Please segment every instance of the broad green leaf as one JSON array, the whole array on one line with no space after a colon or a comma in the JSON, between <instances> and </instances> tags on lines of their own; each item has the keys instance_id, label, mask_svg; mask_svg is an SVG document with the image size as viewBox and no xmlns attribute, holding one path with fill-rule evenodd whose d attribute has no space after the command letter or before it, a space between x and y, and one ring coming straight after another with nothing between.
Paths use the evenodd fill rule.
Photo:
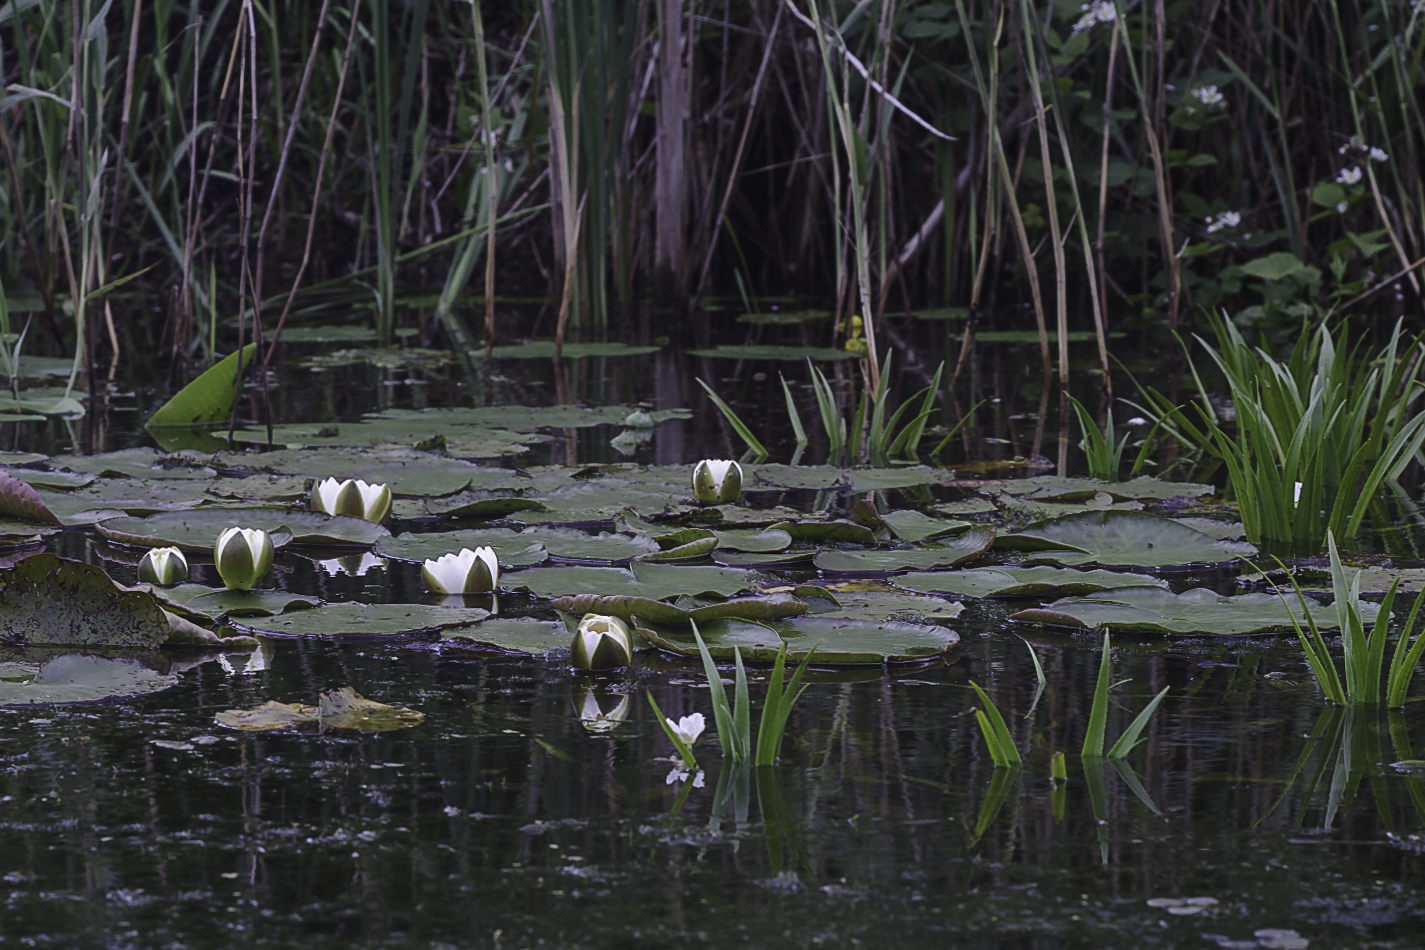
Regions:
<instances>
[{"instance_id":1,"label":"broad green leaf","mask_svg":"<svg viewBox=\"0 0 1425 950\"><path fill-rule=\"evenodd\" d=\"M229 418L238 390L238 377L255 356L256 343L249 343L239 352L230 354L201 374L172 397L151 416L145 426L149 428L172 426L186 427L222 421ZM239 358L244 365L239 368Z\"/></svg>"},{"instance_id":2,"label":"broad green leaf","mask_svg":"<svg viewBox=\"0 0 1425 950\"><path fill-rule=\"evenodd\" d=\"M994 530L987 526L976 526L955 537L904 549L828 550L823 550L816 555L814 562L820 570L847 573L877 573L950 567L983 553L994 540Z\"/></svg>"},{"instance_id":3,"label":"broad green leaf","mask_svg":"<svg viewBox=\"0 0 1425 950\"><path fill-rule=\"evenodd\" d=\"M1139 512L1086 512L1036 524L1017 532L999 536L996 547L1031 550L1029 560L1054 562L1067 565L1090 564L1109 566L1179 567L1198 564L1217 564L1255 555L1256 548L1246 543L1222 541L1170 520Z\"/></svg>"},{"instance_id":4,"label":"broad green leaf","mask_svg":"<svg viewBox=\"0 0 1425 950\"><path fill-rule=\"evenodd\" d=\"M1178 594L1157 587L1134 587L1107 590L1085 596L1063 598L1043 607L1020 611L1010 617L1015 620L1099 630L1138 630L1169 634L1235 635L1294 631L1292 616L1304 623L1297 599L1262 593L1225 596L1200 587ZM1338 621L1335 609L1312 602L1311 613L1320 629L1337 628ZM1374 604L1362 604L1366 619L1374 617L1379 608Z\"/></svg>"},{"instance_id":5,"label":"broad green leaf","mask_svg":"<svg viewBox=\"0 0 1425 950\"><path fill-rule=\"evenodd\" d=\"M561 623L528 617L492 617L477 624L442 630L442 636L448 640L458 640L472 645L516 653L544 656L557 650L568 650L572 636Z\"/></svg>"},{"instance_id":6,"label":"broad green leaf","mask_svg":"<svg viewBox=\"0 0 1425 950\"><path fill-rule=\"evenodd\" d=\"M952 571L915 572L896 576L888 580L892 585L909 590L969 597L1058 597L1087 594L1095 591L1126 586L1167 586L1165 581L1149 576L1099 570L1079 570L1046 566L1003 566Z\"/></svg>"},{"instance_id":7,"label":"broad green leaf","mask_svg":"<svg viewBox=\"0 0 1425 950\"><path fill-rule=\"evenodd\" d=\"M418 604L381 604L335 603L270 617L258 618L235 625L254 632L277 636L310 637L380 637L439 630L478 623L489 616L489 610L473 607L430 606Z\"/></svg>"}]
</instances>

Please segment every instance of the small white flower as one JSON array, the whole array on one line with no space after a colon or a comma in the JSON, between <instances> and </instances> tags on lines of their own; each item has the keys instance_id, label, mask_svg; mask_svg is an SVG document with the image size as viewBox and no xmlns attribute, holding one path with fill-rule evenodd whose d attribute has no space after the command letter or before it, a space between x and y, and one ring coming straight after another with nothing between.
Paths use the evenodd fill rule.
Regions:
<instances>
[{"instance_id":1,"label":"small white flower","mask_svg":"<svg viewBox=\"0 0 1425 950\"><path fill-rule=\"evenodd\" d=\"M1362 177L1362 172L1360 166L1352 166L1350 167L1341 169L1335 180L1340 184L1351 185L1358 183Z\"/></svg>"},{"instance_id":2,"label":"small white flower","mask_svg":"<svg viewBox=\"0 0 1425 950\"><path fill-rule=\"evenodd\" d=\"M1343 201L1338 203L1335 209L1338 214L1345 214L1349 207L1348 203Z\"/></svg>"},{"instance_id":3,"label":"small white flower","mask_svg":"<svg viewBox=\"0 0 1425 950\"><path fill-rule=\"evenodd\" d=\"M627 665L631 660L631 639L627 625L618 617L594 614L586 614L580 622L571 646L571 661L576 668L586 670L610 669Z\"/></svg>"},{"instance_id":4,"label":"small white flower","mask_svg":"<svg viewBox=\"0 0 1425 950\"><path fill-rule=\"evenodd\" d=\"M695 500L703 504L725 504L736 500L741 494L743 473L737 461L721 459L705 459L696 464L693 471L692 482L692 489Z\"/></svg>"},{"instance_id":5,"label":"small white flower","mask_svg":"<svg viewBox=\"0 0 1425 950\"><path fill-rule=\"evenodd\" d=\"M665 784L671 785L685 781L689 778L690 771L685 765L679 764L672 768L665 778ZM694 788L704 788L705 773L699 768L692 776L692 784Z\"/></svg>"},{"instance_id":6,"label":"small white flower","mask_svg":"<svg viewBox=\"0 0 1425 950\"><path fill-rule=\"evenodd\" d=\"M140 581L161 586L172 586L187 579L189 575L189 569L184 554L177 547L162 547L149 550L143 556L138 565L138 577Z\"/></svg>"},{"instance_id":7,"label":"small white flower","mask_svg":"<svg viewBox=\"0 0 1425 950\"><path fill-rule=\"evenodd\" d=\"M1213 107L1225 104L1225 98L1216 84L1207 84L1195 87L1191 91L1191 95L1201 104L1208 107Z\"/></svg>"},{"instance_id":8,"label":"small white flower","mask_svg":"<svg viewBox=\"0 0 1425 950\"><path fill-rule=\"evenodd\" d=\"M1385 151L1378 147L1370 147L1367 153L1368 158L1377 162L1384 162L1388 160L1388 155Z\"/></svg>"},{"instance_id":9,"label":"small white flower","mask_svg":"<svg viewBox=\"0 0 1425 950\"><path fill-rule=\"evenodd\" d=\"M705 728L705 717L700 713L696 712L680 718L676 722L672 719L667 717L666 721L671 730L676 733L683 743L690 747L694 744Z\"/></svg>"},{"instance_id":10,"label":"small white flower","mask_svg":"<svg viewBox=\"0 0 1425 950\"><path fill-rule=\"evenodd\" d=\"M1294 499L1293 503L1295 507L1299 505L1303 484L1302 482L1298 481L1294 483Z\"/></svg>"},{"instance_id":11,"label":"small white flower","mask_svg":"<svg viewBox=\"0 0 1425 950\"><path fill-rule=\"evenodd\" d=\"M310 498L311 510L331 515L345 515L375 522L381 522L389 512L391 504L391 492L385 484L370 484L362 480L328 478L314 484Z\"/></svg>"},{"instance_id":12,"label":"small white flower","mask_svg":"<svg viewBox=\"0 0 1425 950\"><path fill-rule=\"evenodd\" d=\"M1116 8L1111 0L1092 0L1092 2L1081 5L1082 15L1072 28L1071 33L1078 33L1090 29L1100 23L1112 23L1116 18Z\"/></svg>"},{"instance_id":13,"label":"small white flower","mask_svg":"<svg viewBox=\"0 0 1425 950\"><path fill-rule=\"evenodd\" d=\"M1210 234L1225 230L1235 229L1241 223L1241 216L1238 212L1228 210L1206 219L1207 224L1206 231Z\"/></svg>"},{"instance_id":14,"label":"small white flower","mask_svg":"<svg viewBox=\"0 0 1425 950\"><path fill-rule=\"evenodd\" d=\"M427 590L439 594L487 593L496 590L499 576L499 568L497 558L491 547L483 546L473 550L464 547L459 553L448 553L437 559L428 559L423 562L422 574Z\"/></svg>"}]
</instances>

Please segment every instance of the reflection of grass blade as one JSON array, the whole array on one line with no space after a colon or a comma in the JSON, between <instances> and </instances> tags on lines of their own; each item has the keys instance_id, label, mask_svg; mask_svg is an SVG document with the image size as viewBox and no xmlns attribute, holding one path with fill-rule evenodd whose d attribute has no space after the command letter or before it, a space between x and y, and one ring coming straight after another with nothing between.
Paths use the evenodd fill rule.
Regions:
<instances>
[{"instance_id":1,"label":"reflection of grass blade","mask_svg":"<svg viewBox=\"0 0 1425 950\"><path fill-rule=\"evenodd\" d=\"M1163 813L1156 805L1151 796L1143 785L1139 777L1129 764L1120 758L1110 757L1109 761L1124 782L1139 800L1154 814L1161 817Z\"/></svg>"},{"instance_id":2,"label":"reflection of grass blade","mask_svg":"<svg viewBox=\"0 0 1425 950\"><path fill-rule=\"evenodd\" d=\"M995 768L1001 768L1020 765L1022 760L1003 717L993 702L978 684L971 682L970 686L975 692L981 704L976 710L976 719L989 750Z\"/></svg>"},{"instance_id":3,"label":"reflection of grass blade","mask_svg":"<svg viewBox=\"0 0 1425 950\"><path fill-rule=\"evenodd\" d=\"M1398 635L1389 670L1386 703L1391 708L1402 706L1411 680L1425 650L1425 632L1417 632L1417 622L1422 606L1425 602L1425 588L1415 598L1405 624ZM1378 618L1386 613L1383 608ZM1393 583L1392 592L1396 589Z\"/></svg>"},{"instance_id":4,"label":"reflection of grass blade","mask_svg":"<svg viewBox=\"0 0 1425 950\"><path fill-rule=\"evenodd\" d=\"M1109 845L1108 832L1109 828L1107 802L1107 791L1104 761L1101 756L1082 756L1080 762L1083 769L1098 841L1101 863L1107 866Z\"/></svg>"},{"instance_id":5,"label":"reflection of grass blade","mask_svg":"<svg viewBox=\"0 0 1425 950\"><path fill-rule=\"evenodd\" d=\"M1006 800L1012 782L1019 772L1017 767L997 768L993 771L984 802L978 814L970 846L976 844L993 823Z\"/></svg>"},{"instance_id":6,"label":"reflection of grass blade","mask_svg":"<svg viewBox=\"0 0 1425 950\"><path fill-rule=\"evenodd\" d=\"M752 452L761 458L765 458L769 453L763 444L737 415L714 391L707 383L698 378L697 382L704 390L714 405Z\"/></svg>"}]
</instances>

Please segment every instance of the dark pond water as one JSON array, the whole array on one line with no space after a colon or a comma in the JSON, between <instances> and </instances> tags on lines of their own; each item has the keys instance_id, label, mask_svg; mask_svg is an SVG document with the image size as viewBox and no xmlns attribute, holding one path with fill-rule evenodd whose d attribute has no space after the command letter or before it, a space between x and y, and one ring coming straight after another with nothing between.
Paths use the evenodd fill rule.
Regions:
<instances>
[{"instance_id":1,"label":"dark pond water","mask_svg":"<svg viewBox=\"0 0 1425 950\"><path fill-rule=\"evenodd\" d=\"M514 659L449 642L272 640L254 660L171 657L175 686L138 698L105 703L0 709L0 945L53 947L666 947L675 945L1065 947L1418 947L1425 920L1425 784L1388 764L1421 756L1425 717L1416 703L1403 712L1343 711L1326 705L1291 640L1116 638L1111 739L1162 686L1173 687L1126 766L1082 767L1078 756L1098 664L1098 639L1007 620L1025 602L975 600L953 624L963 641L951 659L928 667L817 674L793 714L779 767L724 771L710 738L698 744L707 775L681 777L643 692L671 715L712 710L699 666L650 655L618 675L574 674L563 659ZM678 465L734 447L690 387L696 374L781 420L777 366L693 363L662 357L612 371L618 361L576 366L571 380L517 361L499 363L481 382L493 401L698 404L694 419L665 424L634 460ZM351 418L374 405L416 406L467 399L455 373L348 373L337 388L309 369L280 379L278 403L291 419ZM215 723L217 711L312 698L341 686L426 714L422 726L386 734L240 733ZM1000 357L1005 385L974 438L979 456L1055 455L1054 426L1036 442L1038 389L1018 387L1024 354ZM140 391L126 417L108 413L70 427L7 425L9 445L46 451L145 444L135 425L152 398ZM1026 761L1020 770L993 769L973 715L969 679L984 685L1006 716ZM418 569L394 563L358 579L327 581L326 596L393 600L418 590ZM564 465L617 458L604 431L571 433L539 449ZM122 583L131 579L79 531L56 547L107 564ZM314 588L322 574L290 557L283 584ZM579 717L590 690L613 726L592 732ZM1068 782L1050 782L1050 755L1068 754ZM1028 642L1047 676L1040 692ZM764 675L753 671L754 710Z\"/></svg>"}]
</instances>

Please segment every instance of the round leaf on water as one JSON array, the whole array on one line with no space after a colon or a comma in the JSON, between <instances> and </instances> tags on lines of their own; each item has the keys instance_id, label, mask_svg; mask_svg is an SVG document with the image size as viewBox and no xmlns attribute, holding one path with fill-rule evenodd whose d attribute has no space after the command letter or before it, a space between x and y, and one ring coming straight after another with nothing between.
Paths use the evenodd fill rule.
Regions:
<instances>
[{"instance_id":1,"label":"round leaf on water","mask_svg":"<svg viewBox=\"0 0 1425 950\"><path fill-rule=\"evenodd\" d=\"M756 578L751 572L734 568L701 565L693 566L674 566L636 560L631 566L633 574L645 591L647 596L663 598L681 595L710 595L729 597L753 587Z\"/></svg>"},{"instance_id":2,"label":"round leaf on water","mask_svg":"<svg viewBox=\"0 0 1425 950\"><path fill-rule=\"evenodd\" d=\"M335 517L308 511L294 511L270 508L237 508L166 512L142 518L117 518L98 523L97 530L107 539L121 543L150 547L176 546L186 551L211 551L217 538L225 528L236 526L260 529L267 532L275 549L291 543L339 547L365 547L390 534L386 529L374 523L351 517Z\"/></svg>"},{"instance_id":3,"label":"round leaf on water","mask_svg":"<svg viewBox=\"0 0 1425 950\"><path fill-rule=\"evenodd\" d=\"M219 724L243 731L258 732L293 728L300 725L315 723L318 717L317 707L304 704L290 704L268 701L261 706L249 709L219 711L214 718Z\"/></svg>"},{"instance_id":4,"label":"round leaf on water","mask_svg":"<svg viewBox=\"0 0 1425 950\"><path fill-rule=\"evenodd\" d=\"M717 564L732 567L782 567L803 563L810 563L817 552L815 548L782 552L742 552L717 549L710 555Z\"/></svg>"},{"instance_id":5,"label":"round leaf on water","mask_svg":"<svg viewBox=\"0 0 1425 950\"><path fill-rule=\"evenodd\" d=\"M806 346L785 346L748 344L742 345L724 344L713 348L688 351L689 356L712 358L722 358L744 360L795 360L838 361L852 358L854 354L842 349Z\"/></svg>"},{"instance_id":6,"label":"round leaf on water","mask_svg":"<svg viewBox=\"0 0 1425 950\"><path fill-rule=\"evenodd\" d=\"M875 544L877 539L871 529L851 521L838 520L834 521L786 521L777 523L773 528L785 532L794 540L818 543L836 543Z\"/></svg>"},{"instance_id":7,"label":"round leaf on water","mask_svg":"<svg viewBox=\"0 0 1425 950\"><path fill-rule=\"evenodd\" d=\"M217 473L209 466L207 457L194 453L162 453L150 448L131 448L88 456L72 455L57 456L51 459L50 465L70 471L112 477L124 477L148 480L181 479L212 479Z\"/></svg>"},{"instance_id":8,"label":"round leaf on water","mask_svg":"<svg viewBox=\"0 0 1425 950\"><path fill-rule=\"evenodd\" d=\"M290 592L266 589L245 591L224 589L220 590L210 590L187 601L185 606L213 618L230 617L271 616L292 610L309 609L321 605L319 599Z\"/></svg>"},{"instance_id":9,"label":"round leaf on water","mask_svg":"<svg viewBox=\"0 0 1425 950\"><path fill-rule=\"evenodd\" d=\"M645 356L660 351L660 346L638 345L617 342L565 342L561 351L562 358L571 359ZM492 347L493 359L552 359L555 354L554 341L547 340L541 341L536 340Z\"/></svg>"},{"instance_id":10,"label":"round leaf on water","mask_svg":"<svg viewBox=\"0 0 1425 950\"><path fill-rule=\"evenodd\" d=\"M683 544L637 556L636 561L655 563L683 561L699 559L704 557L717 547L718 541L716 536L708 532L708 536L689 541Z\"/></svg>"},{"instance_id":11,"label":"round leaf on water","mask_svg":"<svg viewBox=\"0 0 1425 950\"><path fill-rule=\"evenodd\" d=\"M1086 512L1032 525L1021 531L1001 536L997 545L1007 548L1039 549L1028 559L1071 565L1090 563L1108 566L1127 566L1162 567L1222 563L1256 554L1256 548L1249 544L1217 540L1192 528L1150 514L1134 512Z\"/></svg>"},{"instance_id":12,"label":"round leaf on water","mask_svg":"<svg viewBox=\"0 0 1425 950\"><path fill-rule=\"evenodd\" d=\"M407 708L384 704L363 697L349 686L321 694L318 699L318 724L324 729L346 729L381 732L411 727L424 721L424 714Z\"/></svg>"},{"instance_id":13,"label":"round leaf on water","mask_svg":"<svg viewBox=\"0 0 1425 950\"><path fill-rule=\"evenodd\" d=\"M964 604L939 597L901 591L883 589L842 589L839 585L834 593L836 605L832 613L850 618L879 621L895 619L917 623L954 619L964 610Z\"/></svg>"},{"instance_id":14,"label":"round leaf on water","mask_svg":"<svg viewBox=\"0 0 1425 950\"><path fill-rule=\"evenodd\" d=\"M1086 571L1048 566L1003 566L952 571L913 572L891 578L889 582L895 586L909 590L969 597L1057 597L1086 594L1105 589L1130 586L1167 586L1165 581L1149 576L1098 570Z\"/></svg>"},{"instance_id":15,"label":"round leaf on water","mask_svg":"<svg viewBox=\"0 0 1425 950\"><path fill-rule=\"evenodd\" d=\"M556 609L572 614L596 613L617 616L627 621L635 617L656 624L687 624L691 620L701 624L707 620L733 618L752 620L765 620L797 615L809 609L807 604L786 595L765 595L757 597L740 598L689 608L643 597L608 596L586 594L558 598L552 602Z\"/></svg>"},{"instance_id":16,"label":"round leaf on water","mask_svg":"<svg viewBox=\"0 0 1425 950\"><path fill-rule=\"evenodd\" d=\"M15 645L107 646L138 649L157 648L169 639L173 628L156 599L145 591L121 589L98 567L49 554L35 554L0 572L0 640Z\"/></svg>"},{"instance_id":17,"label":"round leaf on water","mask_svg":"<svg viewBox=\"0 0 1425 950\"><path fill-rule=\"evenodd\" d=\"M1162 500L1184 498L1195 498L1210 494L1213 490L1211 485L1186 482L1172 482L1143 475L1125 482L1112 482L1099 479L1045 475L1036 477L983 483L983 488L1034 500L1051 501L1084 501L1099 493L1105 493L1118 500Z\"/></svg>"},{"instance_id":18,"label":"round leaf on water","mask_svg":"<svg viewBox=\"0 0 1425 950\"><path fill-rule=\"evenodd\" d=\"M525 536L542 542L551 557L566 560L609 563L626 562L637 556L658 552L660 548L655 540L645 536L609 533L592 534L574 529L542 527L528 530Z\"/></svg>"},{"instance_id":19,"label":"round leaf on water","mask_svg":"<svg viewBox=\"0 0 1425 950\"><path fill-rule=\"evenodd\" d=\"M767 663L774 662L783 642L776 632L764 624L742 619L718 619L698 623L698 631L713 658L722 661L733 661L735 649L745 661ZM696 657L700 654L690 625L677 626L652 624L641 622L637 629L638 633L659 649L683 656ZM793 662L801 658L789 656Z\"/></svg>"},{"instance_id":20,"label":"round leaf on water","mask_svg":"<svg viewBox=\"0 0 1425 950\"><path fill-rule=\"evenodd\" d=\"M715 532L718 543L717 547L723 550L766 553L783 551L791 545L792 541L791 535L784 530L776 528L756 529L746 529L718 528Z\"/></svg>"},{"instance_id":21,"label":"round leaf on water","mask_svg":"<svg viewBox=\"0 0 1425 950\"><path fill-rule=\"evenodd\" d=\"M924 465L892 468L853 469L849 471L849 488L854 493L900 489L924 485L934 485L949 481L951 476L950 470L930 468Z\"/></svg>"},{"instance_id":22,"label":"round leaf on water","mask_svg":"<svg viewBox=\"0 0 1425 950\"><path fill-rule=\"evenodd\" d=\"M545 510L546 505L531 498L516 497L506 494L483 491L467 491L448 497L428 499L425 504L426 511L431 515L491 519L503 518L516 512Z\"/></svg>"},{"instance_id":23,"label":"round leaf on water","mask_svg":"<svg viewBox=\"0 0 1425 950\"><path fill-rule=\"evenodd\" d=\"M976 526L955 537L907 549L827 550L817 553L814 562L818 568L825 571L851 573L881 573L905 570L926 570L939 567L949 567L983 553L994 540L994 530L987 526Z\"/></svg>"},{"instance_id":24,"label":"round leaf on water","mask_svg":"<svg viewBox=\"0 0 1425 950\"><path fill-rule=\"evenodd\" d=\"M443 629L477 623L489 616L489 611L480 608L435 606L415 604L380 604L336 603L266 618L261 618L235 625L254 632L278 636L347 637L390 636Z\"/></svg>"},{"instance_id":25,"label":"round leaf on water","mask_svg":"<svg viewBox=\"0 0 1425 950\"><path fill-rule=\"evenodd\" d=\"M0 515L35 522L54 524L60 523L59 518L51 512L31 485L4 472L0 472Z\"/></svg>"},{"instance_id":26,"label":"round leaf on water","mask_svg":"<svg viewBox=\"0 0 1425 950\"><path fill-rule=\"evenodd\" d=\"M551 598L586 594L613 597L639 597L651 600L663 600L680 596L705 594L728 596L751 587L753 577L746 571L710 566L676 566L636 561L631 569L588 566L548 566L504 574L500 580L507 589L523 589L541 597Z\"/></svg>"},{"instance_id":27,"label":"round leaf on water","mask_svg":"<svg viewBox=\"0 0 1425 950\"><path fill-rule=\"evenodd\" d=\"M377 554L397 560L418 563L466 548L473 550L481 546L490 546L495 553L502 568L524 567L542 563L547 560L547 553L541 541L507 528L481 528L453 531L414 533L405 533L379 540L374 549Z\"/></svg>"},{"instance_id":28,"label":"round leaf on water","mask_svg":"<svg viewBox=\"0 0 1425 950\"><path fill-rule=\"evenodd\" d=\"M1302 622L1301 607L1295 597L1261 593L1224 596L1200 587L1178 594L1157 587L1134 587L1107 590L1082 597L1063 598L1043 607L1017 612L1010 619L1090 629L1141 630L1170 634L1234 635L1293 631L1292 616ZM1321 629L1338 627L1336 609L1311 601L1311 614ZM1362 603L1363 613L1368 621L1373 618L1379 606Z\"/></svg>"},{"instance_id":29,"label":"round leaf on water","mask_svg":"<svg viewBox=\"0 0 1425 950\"><path fill-rule=\"evenodd\" d=\"M77 653L63 653L34 664L34 675L25 675L15 668L32 665L23 661L9 660L0 674L0 706L9 706L87 702L135 696L159 691L177 683L178 676L159 673L135 659L102 657Z\"/></svg>"},{"instance_id":30,"label":"round leaf on water","mask_svg":"<svg viewBox=\"0 0 1425 950\"><path fill-rule=\"evenodd\" d=\"M570 646L571 636L563 624L529 617L506 618L493 617L477 624L444 630L441 635L446 639L467 642L473 645L517 653L542 656Z\"/></svg>"},{"instance_id":31,"label":"round leaf on water","mask_svg":"<svg viewBox=\"0 0 1425 950\"><path fill-rule=\"evenodd\" d=\"M962 531L973 525L968 521L936 518L914 510L902 510L884 513L881 518L899 540L912 543Z\"/></svg>"},{"instance_id":32,"label":"round leaf on water","mask_svg":"<svg viewBox=\"0 0 1425 950\"><path fill-rule=\"evenodd\" d=\"M872 664L925 662L942 656L959 643L959 634L943 626L895 621L882 621L822 615L807 615L769 624L788 642L789 656L802 656L815 644L814 664Z\"/></svg>"}]
</instances>

